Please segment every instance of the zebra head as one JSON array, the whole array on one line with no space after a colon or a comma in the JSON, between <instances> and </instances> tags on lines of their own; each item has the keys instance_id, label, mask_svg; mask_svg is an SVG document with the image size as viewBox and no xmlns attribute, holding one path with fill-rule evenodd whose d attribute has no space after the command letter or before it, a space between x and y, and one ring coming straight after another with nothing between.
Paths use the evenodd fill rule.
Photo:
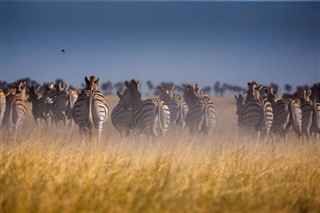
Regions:
<instances>
[{"instance_id":1,"label":"zebra head","mask_svg":"<svg viewBox=\"0 0 320 213\"><path fill-rule=\"evenodd\" d=\"M28 87L29 95L27 101L30 102L35 101L39 98L40 94L39 96L39 91L40 87L38 86L37 88L33 85Z\"/></svg>"},{"instance_id":2,"label":"zebra head","mask_svg":"<svg viewBox=\"0 0 320 213\"><path fill-rule=\"evenodd\" d=\"M279 88L275 89L274 89L271 87L267 87L266 89L265 87L265 92L267 96L267 100L272 104L273 104L279 100L279 96L278 95L280 90Z\"/></svg>"},{"instance_id":3,"label":"zebra head","mask_svg":"<svg viewBox=\"0 0 320 213\"><path fill-rule=\"evenodd\" d=\"M63 82L59 82L54 85L57 92L57 93L65 91L63 92L66 92L68 91L68 84L65 82L61 83Z\"/></svg>"},{"instance_id":4,"label":"zebra head","mask_svg":"<svg viewBox=\"0 0 320 213\"><path fill-rule=\"evenodd\" d=\"M310 100L310 96L312 92L311 89L307 89L301 88L298 90L298 96L300 99L301 100L305 102L309 102Z\"/></svg>"},{"instance_id":5,"label":"zebra head","mask_svg":"<svg viewBox=\"0 0 320 213\"><path fill-rule=\"evenodd\" d=\"M311 91L312 93L310 97L310 98L312 101L320 103L320 83L318 83L314 84L311 88Z\"/></svg>"},{"instance_id":6,"label":"zebra head","mask_svg":"<svg viewBox=\"0 0 320 213\"><path fill-rule=\"evenodd\" d=\"M194 100L198 98L197 90L196 87L195 87L191 85L187 85L185 88L184 92L183 97L189 106L189 104L193 104L191 103L195 101Z\"/></svg>"},{"instance_id":7,"label":"zebra head","mask_svg":"<svg viewBox=\"0 0 320 213\"><path fill-rule=\"evenodd\" d=\"M20 94L20 96L25 102L27 99L27 94L26 92L27 86L26 82L19 82L17 85L16 90L16 94Z\"/></svg>"},{"instance_id":8,"label":"zebra head","mask_svg":"<svg viewBox=\"0 0 320 213\"><path fill-rule=\"evenodd\" d=\"M166 93L168 94L171 99L175 98L174 97L174 93L173 92L175 88L175 85L173 83L169 83L165 88L166 89Z\"/></svg>"},{"instance_id":9,"label":"zebra head","mask_svg":"<svg viewBox=\"0 0 320 213\"><path fill-rule=\"evenodd\" d=\"M122 96L123 96L124 102L126 106L132 106L141 102L141 94L138 89L139 89L140 85L141 85L140 82L133 79L130 82L126 81L125 82L126 89L125 90Z\"/></svg>"},{"instance_id":10,"label":"zebra head","mask_svg":"<svg viewBox=\"0 0 320 213\"><path fill-rule=\"evenodd\" d=\"M252 83L248 82L248 88L247 95L248 99L254 99L252 98L260 99L260 90L261 90L263 86L262 84L258 84L257 82L253 81Z\"/></svg>"},{"instance_id":11,"label":"zebra head","mask_svg":"<svg viewBox=\"0 0 320 213\"><path fill-rule=\"evenodd\" d=\"M85 76L86 89L84 90L89 90L90 92L99 91L99 89L100 77L96 79L95 76L91 75L93 76L90 76L90 80L86 77Z\"/></svg>"}]
</instances>

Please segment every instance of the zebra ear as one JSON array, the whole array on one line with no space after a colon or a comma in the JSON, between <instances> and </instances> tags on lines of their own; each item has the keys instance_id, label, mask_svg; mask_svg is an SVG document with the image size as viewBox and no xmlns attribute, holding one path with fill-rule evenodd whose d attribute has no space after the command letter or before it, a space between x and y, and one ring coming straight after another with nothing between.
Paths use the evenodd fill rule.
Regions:
<instances>
[{"instance_id":1,"label":"zebra ear","mask_svg":"<svg viewBox=\"0 0 320 213\"><path fill-rule=\"evenodd\" d=\"M130 85L128 81L126 79L125 84L127 88L129 88L129 84Z\"/></svg>"},{"instance_id":2,"label":"zebra ear","mask_svg":"<svg viewBox=\"0 0 320 213\"><path fill-rule=\"evenodd\" d=\"M99 85L100 81L100 77L98 78L94 81L95 84Z\"/></svg>"},{"instance_id":3,"label":"zebra ear","mask_svg":"<svg viewBox=\"0 0 320 213\"><path fill-rule=\"evenodd\" d=\"M68 86L67 82L65 82L63 83L63 87L66 91Z\"/></svg>"},{"instance_id":4,"label":"zebra ear","mask_svg":"<svg viewBox=\"0 0 320 213\"><path fill-rule=\"evenodd\" d=\"M89 79L85 76L85 81L87 85L91 83L90 82Z\"/></svg>"},{"instance_id":5,"label":"zebra ear","mask_svg":"<svg viewBox=\"0 0 320 213\"><path fill-rule=\"evenodd\" d=\"M249 82L246 84L249 86L252 84Z\"/></svg>"},{"instance_id":6,"label":"zebra ear","mask_svg":"<svg viewBox=\"0 0 320 213\"><path fill-rule=\"evenodd\" d=\"M263 85L261 84L260 83L257 87L258 90L260 91L262 89Z\"/></svg>"},{"instance_id":7,"label":"zebra ear","mask_svg":"<svg viewBox=\"0 0 320 213\"><path fill-rule=\"evenodd\" d=\"M239 99L237 95L234 95L235 98L238 102ZM239 94L239 96L240 96L240 95Z\"/></svg>"},{"instance_id":8,"label":"zebra ear","mask_svg":"<svg viewBox=\"0 0 320 213\"><path fill-rule=\"evenodd\" d=\"M141 82L139 81L135 82L137 83L137 88L140 88L141 84Z\"/></svg>"},{"instance_id":9,"label":"zebra ear","mask_svg":"<svg viewBox=\"0 0 320 213\"><path fill-rule=\"evenodd\" d=\"M308 89L306 94L308 98L309 96L310 98L311 93L312 93L310 89Z\"/></svg>"}]
</instances>

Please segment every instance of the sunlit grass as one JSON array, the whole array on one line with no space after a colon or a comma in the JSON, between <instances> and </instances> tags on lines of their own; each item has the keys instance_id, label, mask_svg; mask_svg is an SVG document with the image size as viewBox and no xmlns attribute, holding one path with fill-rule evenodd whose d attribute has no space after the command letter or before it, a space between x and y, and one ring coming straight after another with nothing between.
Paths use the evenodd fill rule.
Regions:
<instances>
[{"instance_id":1,"label":"sunlit grass","mask_svg":"<svg viewBox=\"0 0 320 213\"><path fill-rule=\"evenodd\" d=\"M219 124L214 136L210 138L192 136L186 131L180 135L168 134L163 138L153 142L140 138L124 141L108 122L105 127L102 145L81 144L76 127L70 134L61 130L39 131L31 125L33 121L29 117L23 135L8 137L1 135L1 157L0 190L1 212L320 212L320 144L315 142L307 144L299 142L292 135L286 143L272 143L260 141L251 141L237 138L234 106L219 99L217 106Z\"/></svg>"}]
</instances>

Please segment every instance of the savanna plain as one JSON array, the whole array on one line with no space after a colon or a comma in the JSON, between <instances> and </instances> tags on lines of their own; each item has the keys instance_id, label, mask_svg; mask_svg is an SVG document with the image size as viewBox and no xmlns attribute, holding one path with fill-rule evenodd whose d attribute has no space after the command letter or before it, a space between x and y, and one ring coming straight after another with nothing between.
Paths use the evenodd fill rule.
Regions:
<instances>
[{"instance_id":1,"label":"savanna plain","mask_svg":"<svg viewBox=\"0 0 320 213\"><path fill-rule=\"evenodd\" d=\"M169 133L155 141L139 138L124 140L111 124L110 117L104 126L101 146L89 142L83 144L77 127L38 129L32 117L30 104L28 114L21 131L17 134L9 136L1 132L0 192L1 212L153 212L320 212L320 141L306 143L297 140L294 134L290 134L286 142L277 141L273 143L268 141L239 138L235 102L233 98L213 98L218 116L217 126L212 136L206 137L191 135L187 129L180 133ZM111 111L118 101L116 96L106 96Z\"/></svg>"}]
</instances>

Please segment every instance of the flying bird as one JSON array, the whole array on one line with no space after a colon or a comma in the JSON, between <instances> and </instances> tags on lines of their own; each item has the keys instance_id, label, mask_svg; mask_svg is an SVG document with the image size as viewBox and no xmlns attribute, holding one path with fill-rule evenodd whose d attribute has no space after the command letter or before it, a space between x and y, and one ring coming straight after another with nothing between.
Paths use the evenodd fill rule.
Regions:
<instances>
[{"instance_id":1,"label":"flying bird","mask_svg":"<svg viewBox=\"0 0 320 213\"><path fill-rule=\"evenodd\" d=\"M61 52L64 53L65 53L65 49L61 49Z\"/></svg>"}]
</instances>

